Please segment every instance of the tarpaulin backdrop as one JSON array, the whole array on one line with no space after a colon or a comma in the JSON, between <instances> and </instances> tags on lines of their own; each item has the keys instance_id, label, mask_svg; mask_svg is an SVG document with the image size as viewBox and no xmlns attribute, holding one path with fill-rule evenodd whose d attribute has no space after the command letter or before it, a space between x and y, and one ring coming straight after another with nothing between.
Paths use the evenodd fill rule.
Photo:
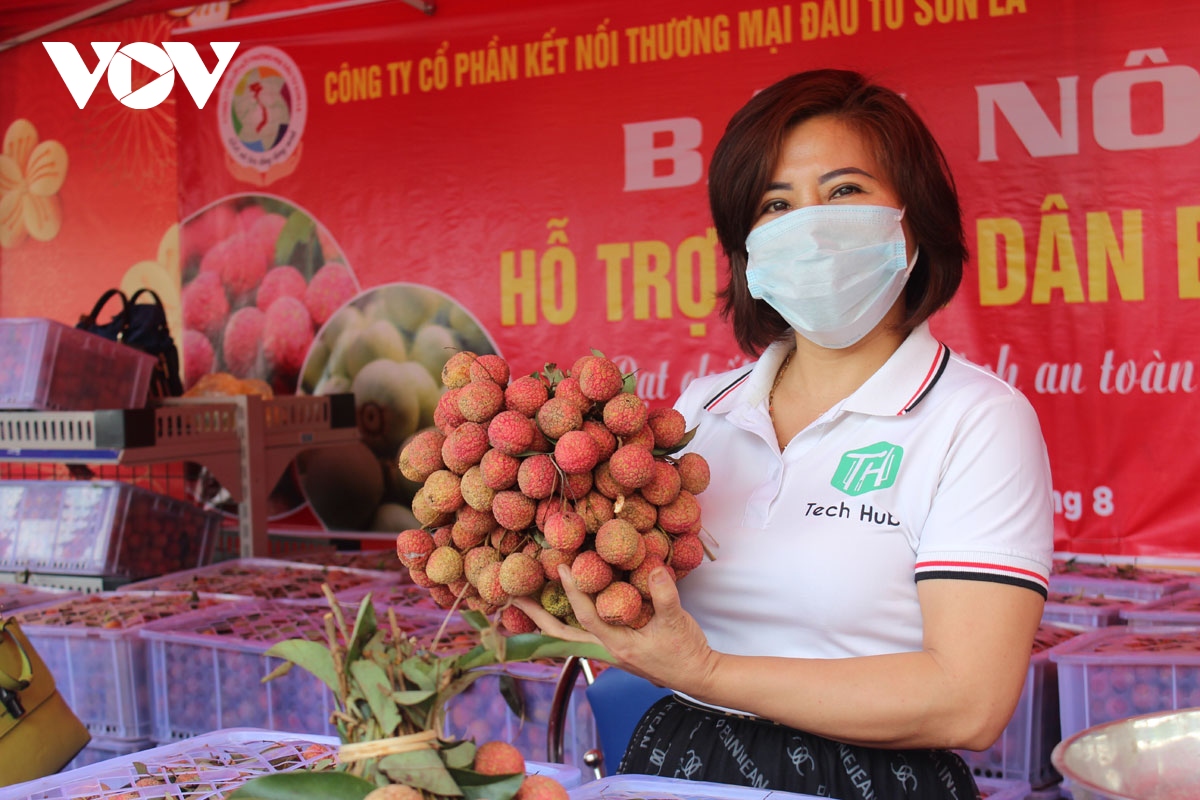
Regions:
<instances>
[{"instance_id":1,"label":"tarpaulin backdrop","mask_svg":"<svg viewBox=\"0 0 1200 800\"><path fill-rule=\"evenodd\" d=\"M1200 7L1172 2L1009 0L832 0L770 4L718 1L506 3L444 1L430 17L398 3L365 5L250 24L174 31L213 65L212 40L241 44L202 111L177 82L172 98L177 152L184 325L208 332L189 363L252 372L267 360L300 391L335 391L350 385L339 364L357 357L329 315L349 301L357 331L384 317L409 334L397 361L426 359L444 341L495 349L523 373L598 349L638 373L639 394L654 403L670 403L690 378L745 363L719 316L713 294L725 278L706 208L705 167L726 121L756 90L791 72L816 67L856 68L905 94L926 118L948 155L962 196L972 257L960 294L934 321L935 332L953 348L996 371L1030 397L1043 423L1054 472L1057 550L1167 556L1200 556L1200 505L1193 497L1200 456L1190 422L1196 407L1200 285ZM263 237L299 277L228 265L227 239ZM55 120L81 114L41 53L32 53L21 68L42 70L40 110ZM308 298L305 317L296 305L233 325L235 315L281 293L289 280ZM378 338L357 344L376 354L397 346ZM223 276L225 294L213 294L207 272ZM414 285L438 290L437 311ZM420 346L415 335L422 326L440 329ZM37 256L28 253L17 265L30 270ZM89 147L113 146L96 132Z\"/></svg>"}]
</instances>

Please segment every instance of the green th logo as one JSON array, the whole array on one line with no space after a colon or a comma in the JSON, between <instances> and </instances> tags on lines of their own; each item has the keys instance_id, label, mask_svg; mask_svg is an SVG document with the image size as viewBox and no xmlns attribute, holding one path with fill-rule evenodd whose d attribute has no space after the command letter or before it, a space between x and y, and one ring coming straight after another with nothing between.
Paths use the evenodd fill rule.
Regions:
<instances>
[{"instance_id":1,"label":"green th logo","mask_svg":"<svg viewBox=\"0 0 1200 800\"><path fill-rule=\"evenodd\" d=\"M893 486L903 453L903 448L886 442L878 443L844 453L831 482L835 488L851 496L855 496Z\"/></svg>"}]
</instances>

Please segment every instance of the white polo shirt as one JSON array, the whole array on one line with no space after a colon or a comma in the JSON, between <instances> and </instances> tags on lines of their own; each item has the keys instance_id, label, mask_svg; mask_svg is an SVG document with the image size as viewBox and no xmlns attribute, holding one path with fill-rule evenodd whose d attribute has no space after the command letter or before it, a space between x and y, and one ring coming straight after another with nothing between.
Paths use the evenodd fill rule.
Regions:
<instances>
[{"instance_id":1,"label":"white polo shirt","mask_svg":"<svg viewBox=\"0 0 1200 800\"><path fill-rule=\"evenodd\" d=\"M990 372L954 355L922 324L864 385L801 432L780 453L766 401L786 345L773 345L751 367L698 379L689 385L675 405L698 431L687 449L704 454L711 469L711 484L699 497L703 526L718 542L717 560L705 562L678 583L684 607L697 619L715 650L732 654L833 658L920 650L923 627L915 582L932 577L992 581L1023 586L1046 595L1053 542L1051 481L1047 454L1036 414L1024 396Z\"/></svg>"}]
</instances>

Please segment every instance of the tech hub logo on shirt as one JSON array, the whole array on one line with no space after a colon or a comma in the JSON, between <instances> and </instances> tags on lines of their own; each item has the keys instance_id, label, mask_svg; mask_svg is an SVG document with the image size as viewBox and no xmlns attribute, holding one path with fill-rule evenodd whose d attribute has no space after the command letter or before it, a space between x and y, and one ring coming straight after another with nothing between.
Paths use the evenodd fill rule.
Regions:
<instances>
[{"instance_id":1,"label":"tech hub logo on shirt","mask_svg":"<svg viewBox=\"0 0 1200 800\"><path fill-rule=\"evenodd\" d=\"M831 481L833 487L850 496L857 496L870 492L888 488L894 484L903 453L902 447L886 442L880 442L868 446L848 451L843 454Z\"/></svg>"}]
</instances>

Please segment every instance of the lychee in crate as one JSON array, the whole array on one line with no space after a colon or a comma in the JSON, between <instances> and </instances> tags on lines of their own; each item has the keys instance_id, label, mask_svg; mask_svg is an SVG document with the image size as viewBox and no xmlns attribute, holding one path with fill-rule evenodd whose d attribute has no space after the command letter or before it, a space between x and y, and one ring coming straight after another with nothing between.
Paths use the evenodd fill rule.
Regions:
<instances>
[{"instance_id":1,"label":"lychee in crate","mask_svg":"<svg viewBox=\"0 0 1200 800\"><path fill-rule=\"evenodd\" d=\"M1142 601L1155 600L1169 594L1187 589L1190 581L1189 575L1163 570L1149 569L1132 564L1116 564L1084 562L1073 559L1056 559L1053 563L1049 583L1050 591L1072 594L1078 593L1095 596Z\"/></svg>"},{"instance_id":2,"label":"lychee in crate","mask_svg":"<svg viewBox=\"0 0 1200 800\"><path fill-rule=\"evenodd\" d=\"M1063 625L1073 625L1089 629L1124 624L1122 610L1128 608L1136 608L1142 605L1140 601L1075 592L1050 591L1044 606L1042 621Z\"/></svg>"},{"instance_id":3,"label":"lychee in crate","mask_svg":"<svg viewBox=\"0 0 1200 800\"><path fill-rule=\"evenodd\" d=\"M1142 604L1135 604L1120 611L1121 620L1131 626L1200 626L1200 590L1190 589L1185 591L1174 593L1155 601Z\"/></svg>"},{"instance_id":4,"label":"lychee in crate","mask_svg":"<svg viewBox=\"0 0 1200 800\"><path fill-rule=\"evenodd\" d=\"M34 480L0 482L0 571L80 575L101 575L133 580L200 566L209 560L220 523L220 516L184 501L118 481L81 481Z\"/></svg>"},{"instance_id":5,"label":"lychee in crate","mask_svg":"<svg viewBox=\"0 0 1200 800\"><path fill-rule=\"evenodd\" d=\"M153 719L150 736L159 743L183 739L222 728L252 726L317 735L336 735L330 717L335 708L332 692L307 670L293 668L285 675L262 682L283 660L265 654L277 642L293 639L327 642L324 616L330 611L327 603L284 600L249 600L235 605L213 609L147 626L140 634L148 649L152 685ZM403 632L420 638L432 636L429 619L408 620L402 616L397 620ZM346 615L353 620L357 608L347 605Z\"/></svg>"},{"instance_id":6,"label":"lychee in crate","mask_svg":"<svg viewBox=\"0 0 1200 800\"><path fill-rule=\"evenodd\" d=\"M268 558L244 558L230 560L130 584L124 588L136 590L177 591L196 591L238 595L249 598L278 599L320 599L324 597L322 585L327 584L339 599L343 592L370 585L398 583L404 580L402 574L300 563Z\"/></svg>"},{"instance_id":7,"label":"lychee in crate","mask_svg":"<svg viewBox=\"0 0 1200 800\"><path fill-rule=\"evenodd\" d=\"M1051 764L1050 755L1060 738L1058 684L1055 666L1049 659L1049 649L1078 635L1079 631L1043 622L1037 633L1026 678L1020 698L1009 723L996 743L984 751L958 751L977 778L1023 781L1029 786L1042 787L1057 782L1061 778Z\"/></svg>"},{"instance_id":8,"label":"lychee in crate","mask_svg":"<svg viewBox=\"0 0 1200 800\"><path fill-rule=\"evenodd\" d=\"M50 319L34 318L0 319L0 409L39 410L85 410L142 408L146 403L156 358L137 349Z\"/></svg>"},{"instance_id":9,"label":"lychee in crate","mask_svg":"<svg viewBox=\"0 0 1200 800\"><path fill-rule=\"evenodd\" d=\"M306 770L320 771L332 767L336 753L338 741L325 737L308 737L254 728L241 728L211 732L186 741L118 753L109 759L8 788L0 788L0 800L68 800L72 798L87 798L91 800L150 800L160 798L187 798L191 800L220 800L249 779L259 775Z\"/></svg>"},{"instance_id":10,"label":"lychee in crate","mask_svg":"<svg viewBox=\"0 0 1200 800\"><path fill-rule=\"evenodd\" d=\"M1051 649L1049 658L1057 664L1062 740L1092 726L1140 714L1200 706L1200 629L1175 627L1141 628L1114 626L1082 634Z\"/></svg>"},{"instance_id":11,"label":"lychee in crate","mask_svg":"<svg viewBox=\"0 0 1200 800\"><path fill-rule=\"evenodd\" d=\"M0 582L0 614L9 614L21 608L46 604L63 600L76 596L78 592L41 586L32 586L27 584L14 582Z\"/></svg>"},{"instance_id":12,"label":"lychee in crate","mask_svg":"<svg viewBox=\"0 0 1200 800\"><path fill-rule=\"evenodd\" d=\"M179 593L101 592L19 610L13 615L50 671L63 698L95 737L130 740L150 738L151 722L145 645L138 635L138 629L152 621L183 614L215 604L231 602L231 598Z\"/></svg>"},{"instance_id":13,"label":"lychee in crate","mask_svg":"<svg viewBox=\"0 0 1200 800\"><path fill-rule=\"evenodd\" d=\"M447 704L446 731L455 738L472 738L477 742L500 740L513 744L527 760L545 757L554 695L562 669L561 662L543 663L514 663L477 679L470 687ZM570 696L563 724L563 763L591 773L582 756L589 750L600 748L593 714L585 693L586 685L581 675Z\"/></svg>"}]
</instances>

